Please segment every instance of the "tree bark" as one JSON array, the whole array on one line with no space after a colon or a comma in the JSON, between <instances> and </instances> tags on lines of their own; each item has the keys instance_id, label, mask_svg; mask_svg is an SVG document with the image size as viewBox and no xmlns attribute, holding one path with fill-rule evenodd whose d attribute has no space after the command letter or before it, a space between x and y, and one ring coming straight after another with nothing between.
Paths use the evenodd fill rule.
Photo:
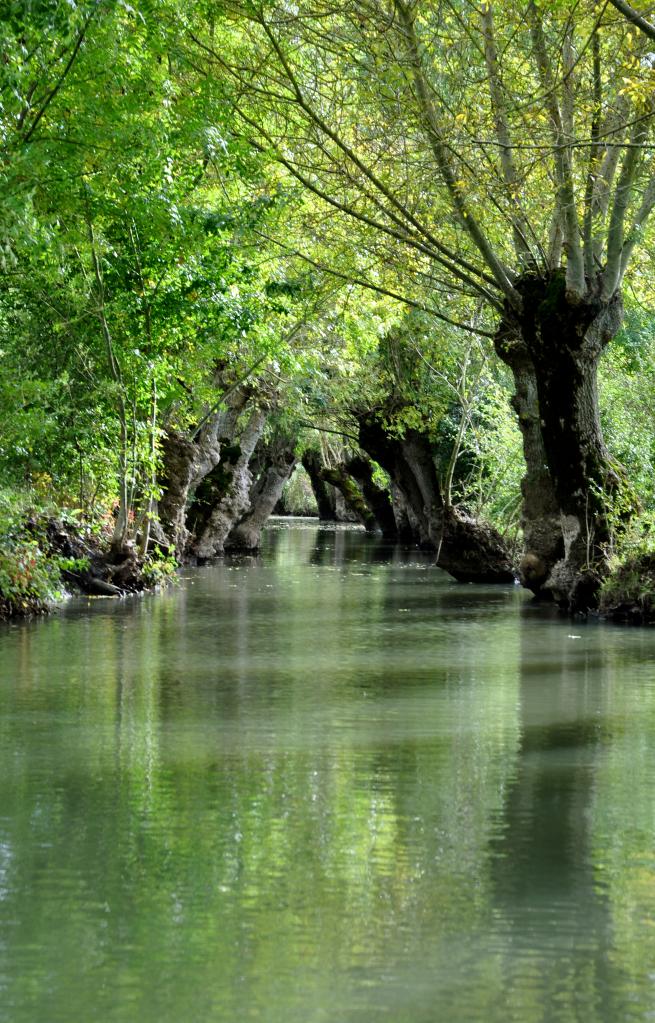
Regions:
<instances>
[{"instance_id":1,"label":"tree bark","mask_svg":"<svg viewBox=\"0 0 655 1023\"><path fill-rule=\"evenodd\" d=\"M392 480L390 489L392 504L398 540L408 543L419 543L419 527L417 519L399 487Z\"/></svg>"},{"instance_id":2,"label":"tree bark","mask_svg":"<svg viewBox=\"0 0 655 1023\"><path fill-rule=\"evenodd\" d=\"M333 468L323 467L320 472L321 479L332 486L341 493L347 509L353 514L354 518L364 526L367 532L374 532L376 528L376 520L367 503L360 489L343 464Z\"/></svg>"},{"instance_id":3,"label":"tree bark","mask_svg":"<svg viewBox=\"0 0 655 1023\"><path fill-rule=\"evenodd\" d=\"M430 529L424 496L418 484L415 474L405 456L405 449L409 443L409 433L404 439L388 437L379 423L372 417L360 419L359 432L359 441L362 448L385 469L409 513L413 518L418 542L424 546L431 546ZM433 499L442 504L436 473L431 486L434 486Z\"/></svg>"},{"instance_id":4,"label":"tree bark","mask_svg":"<svg viewBox=\"0 0 655 1023\"><path fill-rule=\"evenodd\" d=\"M250 508L230 533L226 543L227 549L256 550L260 545L262 530L280 498L284 486L297 464L297 459L292 448L288 444L275 446L271 449L250 492Z\"/></svg>"},{"instance_id":5,"label":"tree bark","mask_svg":"<svg viewBox=\"0 0 655 1023\"><path fill-rule=\"evenodd\" d=\"M498 332L495 344L497 353L512 371L515 390L511 403L517 417L522 436L526 472L521 482L522 502L521 524L524 538L524 548L519 570L520 583L538 596L550 597L544 586L554 566L564 556L564 547L559 509L552 478L547 463L541 428L536 375L527 347L518 331Z\"/></svg>"},{"instance_id":6,"label":"tree bark","mask_svg":"<svg viewBox=\"0 0 655 1023\"><path fill-rule=\"evenodd\" d=\"M568 295L563 271L554 271L547 280L527 273L518 284L523 302L521 314L507 310L496 344L500 356L511 365L503 346L503 337L519 334L534 375L542 449L560 521L561 554L540 586L571 612L597 607L598 592L606 567L606 545L609 539L607 499L620 483L620 468L612 463L603 440L598 403L597 374L601 354L622 323L623 307L619 293L607 302L600 300L600 280L590 281L584 299L573 299ZM550 500L540 505L552 520ZM552 527L543 520L545 532L552 537ZM540 448L533 425L535 450ZM538 470L544 480L543 461Z\"/></svg>"},{"instance_id":7,"label":"tree bark","mask_svg":"<svg viewBox=\"0 0 655 1023\"><path fill-rule=\"evenodd\" d=\"M319 520L334 522L338 521L334 489L322 479L320 474L323 467L320 455L314 449L306 449L302 456L302 464L308 474L317 505Z\"/></svg>"},{"instance_id":8,"label":"tree bark","mask_svg":"<svg viewBox=\"0 0 655 1023\"><path fill-rule=\"evenodd\" d=\"M188 532L186 526L186 511L189 492L194 475L194 464L197 451L197 446L181 432L169 428L162 439L162 466L159 482L162 492L158 504L158 520L170 545L173 545L179 557L185 550L188 538Z\"/></svg>"},{"instance_id":9,"label":"tree bark","mask_svg":"<svg viewBox=\"0 0 655 1023\"><path fill-rule=\"evenodd\" d=\"M511 582L514 578L509 553L500 535L491 527L478 523L461 509L444 505L428 435L409 429L402 438L388 436L373 417L360 419L359 437L360 445L385 469L411 511L418 526L420 543L435 551L437 564L459 581L474 582Z\"/></svg>"},{"instance_id":10,"label":"tree bark","mask_svg":"<svg viewBox=\"0 0 655 1023\"><path fill-rule=\"evenodd\" d=\"M167 430L162 441L162 468L159 480L162 493L158 503L158 518L165 535L180 557L184 554L189 537L186 521L187 506L190 492L219 464L221 456L221 443L233 436L239 416L247 403L249 392L241 388L227 399L227 408L219 410L207 420L194 438L172 429Z\"/></svg>"},{"instance_id":11,"label":"tree bark","mask_svg":"<svg viewBox=\"0 0 655 1023\"><path fill-rule=\"evenodd\" d=\"M369 460L362 456L356 456L349 459L344 465L345 470L355 481L359 485L364 499L375 520L377 527L382 533L385 538L396 539L398 534L391 498L389 492L375 483L373 477L373 467Z\"/></svg>"},{"instance_id":12,"label":"tree bark","mask_svg":"<svg viewBox=\"0 0 655 1023\"><path fill-rule=\"evenodd\" d=\"M336 516L336 521L340 523L357 523L361 524L361 519L348 505L341 490L333 487Z\"/></svg>"},{"instance_id":13,"label":"tree bark","mask_svg":"<svg viewBox=\"0 0 655 1023\"><path fill-rule=\"evenodd\" d=\"M222 553L228 536L235 524L248 508L252 475L249 466L252 455L265 427L267 416L266 411L257 409L252 413L248 422L237 442L224 446L221 461L204 479L197 489L189 516L189 522L193 529L194 539L191 544L192 553L202 561Z\"/></svg>"}]
</instances>

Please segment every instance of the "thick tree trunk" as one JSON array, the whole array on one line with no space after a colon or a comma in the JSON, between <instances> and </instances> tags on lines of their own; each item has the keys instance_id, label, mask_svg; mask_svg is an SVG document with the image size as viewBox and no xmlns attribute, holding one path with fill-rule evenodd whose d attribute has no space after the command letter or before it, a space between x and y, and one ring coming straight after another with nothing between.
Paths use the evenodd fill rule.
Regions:
<instances>
[{"instance_id":1,"label":"thick tree trunk","mask_svg":"<svg viewBox=\"0 0 655 1023\"><path fill-rule=\"evenodd\" d=\"M338 521L334 489L321 478L321 471L323 467L321 458L317 451L308 448L302 455L302 464L308 474L317 505L319 520L333 522Z\"/></svg>"},{"instance_id":2,"label":"thick tree trunk","mask_svg":"<svg viewBox=\"0 0 655 1023\"><path fill-rule=\"evenodd\" d=\"M260 545L262 530L280 498L284 486L297 464L297 459L291 447L280 445L277 450L273 449L261 468L260 474L250 490L250 508L230 533L226 543L227 549L256 550Z\"/></svg>"},{"instance_id":3,"label":"thick tree trunk","mask_svg":"<svg viewBox=\"0 0 655 1023\"><path fill-rule=\"evenodd\" d=\"M347 509L352 513L356 520L364 526L367 532L374 532L376 528L376 520L358 486L343 465L332 468L322 467L320 474L323 481L329 484L341 493Z\"/></svg>"},{"instance_id":4,"label":"thick tree trunk","mask_svg":"<svg viewBox=\"0 0 655 1023\"><path fill-rule=\"evenodd\" d=\"M373 478L373 467L369 460L361 456L356 456L349 459L344 466L345 470L356 482L359 486L370 511L374 517L377 526L385 538L396 539L398 534L391 498L389 492L376 484Z\"/></svg>"},{"instance_id":5,"label":"thick tree trunk","mask_svg":"<svg viewBox=\"0 0 655 1023\"><path fill-rule=\"evenodd\" d=\"M241 388L227 399L227 407L215 412L202 426L193 439L175 430L166 431L162 443L162 468L159 480L162 493L158 503L158 518L165 535L180 557L184 554L189 536L186 524L186 515L190 492L218 465L221 457L221 444L232 438L239 417L247 402L250 393Z\"/></svg>"},{"instance_id":6,"label":"thick tree trunk","mask_svg":"<svg viewBox=\"0 0 655 1023\"><path fill-rule=\"evenodd\" d=\"M255 409L237 442L229 446L224 446L221 461L204 479L197 489L189 516L189 524L193 527L194 537L190 548L197 558L204 560L222 553L226 540L237 521L249 507L249 496L252 478L249 466L252 455L265 427L267 412Z\"/></svg>"},{"instance_id":7,"label":"thick tree trunk","mask_svg":"<svg viewBox=\"0 0 655 1023\"><path fill-rule=\"evenodd\" d=\"M558 270L547 280L527 274L519 284L523 305L521 316L508 316L504 334L515 334L518 329L533 369L538 403L540 431L546 463L559 515L563 549L562 556L552 568L542 586L562 605L571 610L586 610L597 605L599 585L606 570L606 544L610 536L606 508L607 498L620 482L620 477L607 452L600 424L597 383L598 363L603 350L620 327L623 311L620 295L605 303L599 299L600 285L598 281L590 282L588 297L573 303L566 293L565 274ZM502 341L496 347L504 360Z\"/></svg>"},{"instance_id":8,"label":"thick tree trunk","mask_svg":"<svg viewBox=\"0 0 655 1023\"><path fill-rule=\"evenodd\" d=\"M502 336L499 331L496 341L496 350L513 373L515 392L512 401L522 435L526 473L521 482L522 500L521 524L524 537L524 550L519 568L520 582L538 596L550 596L544 589L544 585L556 563L563 557L564 547L559 509L552 479L548 468L541 429L535 370L524 342L518 332Z\"/></svg>"},{"instance_id":9,"label":"thick tree trunk","mask_svg":"<svg viewBox=\"0 0 655 1023\"><path fill-rule=\"evenodd\" d=\"M416 476L406 457L406 448L411 443L409 435L402 439L389 437L375 418L362 418L359 424L359 441L362 448L385 469L391 479L392 485L401 496L409 515L413 518L418 542L425 546L432 546L429 521L424 494L426 486L425 481L422 490L417 481ZM436 500L439 505L443 504L435 471L430 483L433 489L432 495L428 495L428 505Z\"/></svg>"},{"instance_id":10,"label":"thick tree trunk","mask_svg":"<svg viewBox=\"0 0 655 1023\"><path fill-rule=\"evenodd\" d=\"M419 525L417 519L399 487L392 480L390 489L392 504L397 536L399 540L408 543L419 543Z\"/></svg>"},{"instance_id":11,"label":"thick tree trunk","mask_svg":"<svg viewBox=\"0 0 655 1023\"><path fill-rule=\"evenodd\" d=\"M418 526L420 542L435 551L437 564L459 581L484 582L508 582L514 579L509 553L502 539L494 529L476 522L461 509L444 506L429 439L425 434L410 430L401 438L389 437L375 419L360 419L359 439L361 446L386 470L414 517Z\"/></svg>"},{"instance_id":12,"label":"thick tree trunk","mask_svg":"<svg viewBox=\"0 0 655 1023\"><path fill-rule=\"evenodd\" d=\"M437 550L437 564L460 582L487 583L503 583L514 582L515 578L510 552L499 533L490 525L475 520L461 507L449 506L442 509L441 542Z\"/></svg>"},{"instance_id":13,"label":"thick tree trunk","mask_svg":"<svg viewBox=\"0 0 655 1023\"><path fill-rule=\"evenodd\" d=\"M183 554L188 538L188 532L186 528L186 510L189 492L194 475L194 463L197 451L197 445L177 430L168 430L164 435L161 446L162 456L162 468L159 481L162 493L158 503L158 520L169 543L173 545L179 557Z\"/></svg>"},{"instance_id":14,"label":"thick tree trunk","mask_svg":"<svg viewBox=\"0 0 655 1023\"><path fill-rule=\"evenodd\" d=\"M361 524L361 518L348 506L341 490L332 487L334 493L336 517L336 521L340 523L357 523Z\"/></svg>"}]
</instances>

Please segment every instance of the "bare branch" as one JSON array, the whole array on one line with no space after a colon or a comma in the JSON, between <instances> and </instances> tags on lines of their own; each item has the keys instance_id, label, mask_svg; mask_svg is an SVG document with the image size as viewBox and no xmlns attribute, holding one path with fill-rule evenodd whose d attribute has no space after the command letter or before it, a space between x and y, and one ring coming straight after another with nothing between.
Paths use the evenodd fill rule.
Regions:
<instances>
[{"instance_id":1,"label":"bare branch","mask_svg":"<svg viewBox=\"0 0 655 1023\"><path fill-rule=\"evenodd\" d=\"M641 203L635 215L634 219L623 246L621 257L619 276L619 286L622 281L634 249L640 238L644 225L655 207L655 172L647 184Z\"/></svg>"},{"instance_id":2,"label":"bare branch","mask_svg":"<svg viewBox=\"0 0 655 1023\"><path fill-rule=\"evenodd\" d=\"M35 131L50 105L62 87L78 55L90 24L97 12L99 3L91 11L83 24L69 58L56 83L47 94L27 131L23 134L23 142L30 142Z\"/></svg>"},{"instance_id":3,"label":"bare branch","mask_svg":"<svg viewBox=\"0 0 655 1023\"><path fill-rule=\"evenodd\" d=\"M584 214L583 229L585 272L588 278L592 277L594 270L593 232L594 212L594 188L602 160L603 150L598 140L599 135L602 104L602 79L600 45L599 31L596 27L592 39L593 104L591 127L591 140L596 144L590 149L584 200Z\"/></svg>"},{"instance_id":4,"label":"bare branch","mask_svg":"<svg viewBox=\"0 0 655 1023\"><path fill-rule=\"evenodd\" d=\"M268 143L269 151L254 138L248 137L249 143L262 152L267 151L295 177L306 188L336 209L415 248L445 268L455 277L473 288L496 308L500 308L499 298L478 282L482 280L493 287L498 286L496 280L442 243L426 225L416 217L391 189L385 185L363 159L314 109L306 99L289 63L269 25L263 25L264 29L287 73L298 105L310 123L316 126L363 176L393 209L377 205L399 230L368 216L351 203L342 202L319 186L315 178L303 174L299 167L281 152L275 140L262 124L252 118L236 103L235 108L241 119L259 134ZM210 55L242 85L249 90L250 84L213 49L191 34L192 41ZM367 195L359 183L354 182L359 191Z\"/></svg>"},{"instance_id":5,"label":"bare branch","mask_svg":"<svg viewBox=\"0 0 655 1023\"><path fill-rule=\"evenodd\" d=\"M403 304L427 313L440 321L461 330L483 337L495 338L494 332L472 327L468 324L453 319L440 312L433 307L383 286L353 275L345 273L318 261L298 250L288 249L289 253L320 270L354 286L363 288L391 298Z\"/></svg>"},{"instance_id":6,"label":"bare branch","mask_svg":"<svg viewBox=\"0 0 655 1023\"><path fill-rule=\"evenodd\" d=\"M621 266L623 253L625 220L633 189L640 165L640 154L638 149L631 148L626 150L615 190L607 238L607 254L606 265L603 275L602 297L608 299L613 295L621 281ZM634 127L632 137L634 141L643 141L648 130L645 125L641 124Z\"/></svg>"}]
</instances>

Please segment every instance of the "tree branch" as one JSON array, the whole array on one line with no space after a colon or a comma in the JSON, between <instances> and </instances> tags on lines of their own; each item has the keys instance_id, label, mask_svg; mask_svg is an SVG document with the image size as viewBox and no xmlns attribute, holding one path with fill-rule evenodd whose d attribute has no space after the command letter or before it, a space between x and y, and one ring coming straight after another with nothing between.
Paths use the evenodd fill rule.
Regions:
<instances>
[{"instance_id":1,"label":"tree branch","mask_svg":"<svg viewBox=\"0 0 655 1023\"><path fill-rule=\"evenodd\" d=\"M581 299L586 289L583 255L580 242L580 231L576 209L573 170L570 144L571 138L566 136L564 122L555 91L554 78L547 51L541 16L533 0L531 0L528 12L533 49L542 85L547 98L547 107L551 118L554 146L553 156L557 183L557 200L560 212L567 262L566 272L567 290L574 296Z\"/></svg>"},{"instance_id":2,"label":"tree branch","mask_svg":"<svg viewBox=\"0 0 655 1023\"><path fill-rule=\"evenodd\" d=\"M596 27L592 39L593 111L591 125L591 141L596 144L590 149L584 200L583 240L585 271L587 277L592 278L594 270L593 228L594 216L594 187L602 159L603 150L598 140L602 106L602 76L599 31Z\"/></svg>"},{"instance_id":3,"label":"tree branch","mask_svg":"<svg viewBox=\"0 0 655 1023\"><path fill-rule=\"evenodd\" d=\"M81 28L70 56L59 78L53 87L47 94L29 128L23 136L23 142L28 143L50 105L60 90L72 67L77 57L91 22L97 12L99 4L96 3Z\"/></svg>"},{"instance_id":4,"label":"tree branch","mask_svg":"<svg viewBox=\"0 0 655 1023\"><path fill-rule=\"evenodd\" d=\"M535 262L527 240L528 232L523 212L520 210L517 198L518 186L518 177L513 157L511 136L507 119L498 59L491 1L484 5L481 17L484 42L484 52L492 111L500 153L502 175L506 185L509 201L515 211L511 218L515 250L519 263L530 264Z\"/></svg>"},{"instance_id":5,"label":"tree branch","mask_svg":"<svg viewBox=\"0 0 655 1023\"><path fill-rule=\"evenodd\" d=\"M424 223L417 218L379 178L358 153L317 113L306 99L278 41L267 23L260 22L290 81L296 102L310 123L332 142L345 157L347 162L357 169L372 186L398 214L378 205L382 211L400 230L396 230L390 225L385 225L354 208L352 204L338 200L305 175L293 162L280 151L270 132L246 113L237 102L233 106L241 119L258 133L270 145L273 158L284 166L306 188L335 208L417 249L444 267L454 276L476 290L487 301L500 308L500 300L473 278L479 278L494 287L498 286L495 279L443 244ZM252 87L217 52L191 34L192 40L248 90ZM268 150L250 136L247 140L263 154ZM365 197L367 192L356 182L356 186ZM331 160L336 164L335 156L329 156Z\"/></svg>"},{"instance_id":6,"label":"tree branch","mask_svg":"<svg viewBox=\"0 0 655 1023\"><path fill-rule=\"evenodd\" d=\"M358 287L384 295L412 308L418 309L449 325L478 336L494 338L495 332L482 330L453 319L425 304L412 299L392 290L346 273L342 272L318 262L302 252L295 250L288 250L294 255L325 273Z\"/></svg>"},{"instance_id":7,"label":"tree branch","mask_svg":"<svg viewBox=\"0 0 655 1023\"><path fill-rule=\"evenodd\" d=\"M612 5L616 9L623 14L626 19L636 27L650 39L655 41L655 26L646 20L636 12L632 6L623 0L608 0Z\"/></svg>"},{"instance_id":8,"label":"tree branch","mask_svg":"<svg viewBox=\"0 0 655 1023\"><path fill-rule=\"evenodd\" d=\"M607 300L612 296L620 283L624 240L624 228L626 216L640 164L640 153L638 149L630 148L625 153L615 190L607 238L607 254L606 265L603 275L602 297ZM632 141L642 141L647 133L647 126L640 124L634 127L632 133Z\"/></svg>"},{"instance_id":9,"label":"tree branch","mask_svg":"<svg viewBox=\"0 0 655 1023\"><path fill-rule=\"evenodd\" d=\"M432 102L424 73L413 19L408 6L403 0L394 0L402 25L414 82L433 154L459 221L478 249L500 288L514 307L520 304L520 299L502 264L467 205L457 181L443 137L436 111Z\"/></svg>"},{"instance_id":10,"label":"tree branch","mask_svg":"<svg viewBox=\"0 0 655 1023\"><path fill-rule=\"evenodd\" d=\"M618 284L620 285L622 281L634 249L640 238L643 227L655 207L655 174L653 174L646 187L640 206L637 211L630 229L627 235L622 249Z\"/></svg>"}]
</instances>

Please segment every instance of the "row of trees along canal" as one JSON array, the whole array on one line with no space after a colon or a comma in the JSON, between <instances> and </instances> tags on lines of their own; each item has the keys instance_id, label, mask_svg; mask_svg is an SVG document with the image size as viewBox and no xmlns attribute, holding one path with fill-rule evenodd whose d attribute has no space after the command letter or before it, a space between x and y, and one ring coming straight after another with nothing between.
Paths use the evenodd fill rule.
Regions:
<instances>
[{"instance_id":1,"label":"row of trees along canal","mask_svg":"<svg viewBox=\"0 0 655 1023\"><path fill-rule=\"evenodd\" d=\"M531 0L519 6L462 0L359 0L328 2L121 3L13 5L0 30L2 107L0 360L2 505L5 522L44 491L89 519L114 506L112 548L117 559L136 546L145 559L154 548L204 560L230 547L253 549L289 478L304 465L323 515L334 515L335 495L364 525L432 547L439 564L459 580L509 580L517 525L521 526L520 576L524 585L573 609L593 608L619 542L627 553L643 539L653 507L654 434L647 415L634 414L652 395L651 254L655 182L653 25L623 0Z\"/></svg>"}]
</instances>

